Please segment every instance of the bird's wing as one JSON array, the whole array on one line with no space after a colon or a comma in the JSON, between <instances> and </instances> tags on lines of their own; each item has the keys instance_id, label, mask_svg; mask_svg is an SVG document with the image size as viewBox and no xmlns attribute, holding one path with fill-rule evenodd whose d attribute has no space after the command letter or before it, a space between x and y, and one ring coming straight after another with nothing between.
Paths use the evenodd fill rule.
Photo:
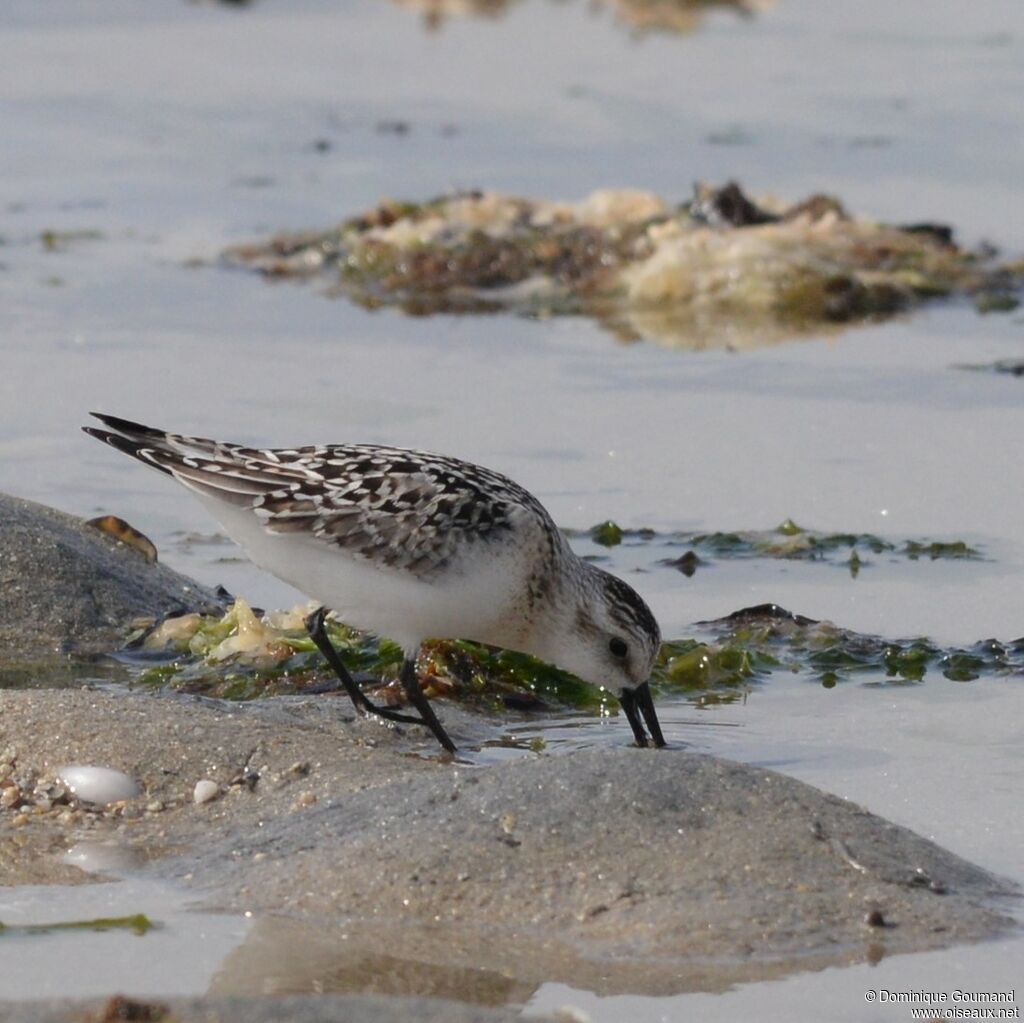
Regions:
<instances>
[{"instance_id":1,"label":"bird's wing","mask_svg":"<svg viewBox=\"0 0 1024 1023\"><path fill-rule=\"evenodd\" d=\"M93 413L109 429L85 428L87 433L172 476L201 495L252 511L271 533L302 533L363 559L425 576L449 563L468 544L497 540L527 516L547 519L547 513L527 491L498 473L449 457L418 451L370 445L317 446L289 449L261 449L174 434L110 416Z\"/></svg>"}]
</instances>

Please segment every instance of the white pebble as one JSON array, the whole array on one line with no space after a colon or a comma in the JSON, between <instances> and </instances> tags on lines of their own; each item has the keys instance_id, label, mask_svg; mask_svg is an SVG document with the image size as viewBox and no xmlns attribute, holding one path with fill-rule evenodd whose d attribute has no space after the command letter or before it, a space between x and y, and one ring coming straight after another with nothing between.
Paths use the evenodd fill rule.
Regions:
<instances>
[{"instance_id":1,"label":"white pebble","mask_svg":"<svg viewBox=\"0 0 1024 1023\"><path fill-rule=\"evenodd\" d=\"M57 775L71 793L83 802L104 805L131 798L140 793L140 788L136 781L123 772L110 768L81 765L70 765L58 768Z\"/></svg>"},{"instance_id":2,"label":"white pebble","mask_svg":"<svg viewBox=\"0 0 1024 1023\"><path fill-rule=\"evenodd\" d=\"M213 781L204 779L197 782L194 789L193 797L195 804L200 804L208 802L216 798L219 793L219 786Z\"/></svg>"}]
</instances>

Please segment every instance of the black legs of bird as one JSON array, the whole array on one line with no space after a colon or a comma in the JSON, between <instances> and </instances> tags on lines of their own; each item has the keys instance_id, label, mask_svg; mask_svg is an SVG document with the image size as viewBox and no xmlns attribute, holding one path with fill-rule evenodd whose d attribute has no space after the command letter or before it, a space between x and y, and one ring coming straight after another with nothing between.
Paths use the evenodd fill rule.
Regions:
<instances>
[{"instance_id":1,"label":"black legs of bird","mask_svg":"<svg viewBox=\"0 0 1024 1023\"><path fill-rule=\"evenodd\" d=\"M421 689L417 678L414 659L406 657L399 676L409 700L419 712L420 717L400 713L390 708L375 706L363 692L345 667L327 634L324 623L327 612L326 608L320 607L305 619L305 626L312 640L339 678L359 715L372 714L390 721L427 725L444 749L451 753L456 753L456 747L440 723Z\"/></svg>"},{"instance_id":2,"label":"black legs of bird","mask_svg":"<svg viewBox=\"0 0 1024 1023\"><path fill-rule=\"evenodd\" d=\"M407 657L404 662L400 673L400 677L408 697L419 712L422 718L422 722L428 726L444 749L453 754L457 749L436 716L433 709L421 688L417 677L414 659Z\"/></svg>"},{"instance_id":3,"label":"black legs of bird","mask_svg":"<svg viewBox=\"0 0 1024 1023\"><path fill-rule=\"evenodd\" d=\"M666 745L655 710L648 683L646 682L632 689L624 688L619 697L622 706L633 732L637 745L641 747L648 747L648 740L640 720L639 711L646 722L655 746L660 748Z\"/></svg>"},{"instance_id":4,"label":"black legs of bird","mask_svg":"<svg viewBox=\"0 0 1024 1023\"><path fill-rule=\"evenodd\" d=\"M325 628L326 608L320 607L305 618L304 624L310 637L344 686L357 711L361 714L372 714L392 720L413 723L419 723L418 719L398 713L388 708L379 708L370 701L346 669L337 652L331 643Z\"/></svg>"},{"instance_id":5,"label":"black legs of bird","mask_svg":"<svg viewBox=\"0 0 1024 1023\"><path fill-rule=\"evenodd\" d=\"M304 620L310 637L341 681L357 712L362 715L372 714L390 721L426 725L446 751L456 753L456 747L441 724L427 698L420 687L413 658L405 657L400 673L400 680L409 700L419 713L419 717L403 714L390 708L377 706L366 696L345 667L325 630L326 608L320 607ZM620 701L638 746L647 748L649 741L640 719L641 713L650 731L650 740L659 748L666 745L655 710L648 683L644 683L632 689L624 689L620 695Z\"/></svg>"}]
</instances>

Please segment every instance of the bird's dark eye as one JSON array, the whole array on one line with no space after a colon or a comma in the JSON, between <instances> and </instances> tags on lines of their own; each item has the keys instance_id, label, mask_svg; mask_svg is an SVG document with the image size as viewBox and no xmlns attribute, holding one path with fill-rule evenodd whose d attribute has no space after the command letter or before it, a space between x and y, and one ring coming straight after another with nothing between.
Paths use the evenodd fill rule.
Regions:
<instances>
[{"instance_id":1,"label":"bird's dark eye","mask_svg":"<svg viewBox=\"0 0 1024 1023\"><path fill-rule=\"evenodd\" d=\"M613 637L609 643L609 649L612 655L618 658L625 658L628 653L628 646L623 640L617 637Z\"/></svg>"}]
</instances>

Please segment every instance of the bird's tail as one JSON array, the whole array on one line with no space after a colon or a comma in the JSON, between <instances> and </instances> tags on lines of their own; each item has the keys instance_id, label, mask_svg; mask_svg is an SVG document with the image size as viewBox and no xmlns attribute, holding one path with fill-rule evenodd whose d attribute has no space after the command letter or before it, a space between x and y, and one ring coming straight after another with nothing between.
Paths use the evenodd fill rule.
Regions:
<instances>
[{"instance_id":1,"label":"bird's tail","mask_svg":"<svg viewBox=\"0 0 1024 1023\"><path fill-rule=\"evenodd\" d=\"M284 488L293 482L298 470L275 464L266 458L268 453L208 439L175 434L117 417L93 412L93 416L110 429L83 427L84 432L137 459L147 465L171 476L202 496L211 497L234 504L247 505L256 497Z\"/></svg>"},{"instance_id":2,"label":"bird's tail","mask_svg":"<svg viewBox=\"0 0 1024 1023\"><path fill-rule=\"evenodd\" d=\"M158 452L186 457L218 458L221 445L217 442L209 439L174 434L122 418L92 411L92 416L110 428L106 430L88 426L82 428L84 432L164 472L170 472L169 466L153 459L152 454Z\"/></svg>"}]
</instances>

